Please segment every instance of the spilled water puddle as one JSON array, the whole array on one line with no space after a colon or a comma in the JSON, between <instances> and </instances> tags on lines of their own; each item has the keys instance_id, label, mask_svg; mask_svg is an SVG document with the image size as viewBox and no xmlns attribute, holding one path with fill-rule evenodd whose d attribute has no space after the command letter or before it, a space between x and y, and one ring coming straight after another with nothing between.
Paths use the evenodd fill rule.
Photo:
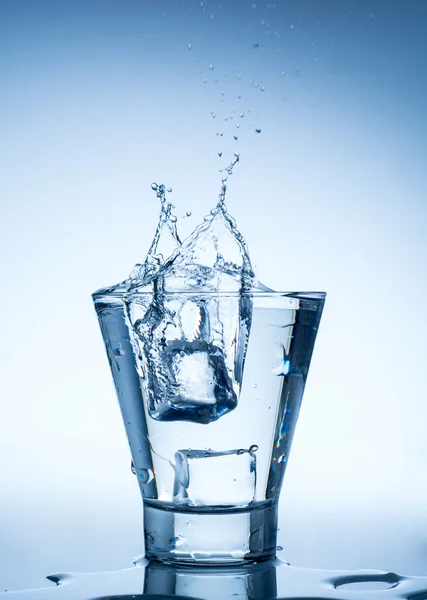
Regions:
<instances>
[{"instance_id":1,"label":"spilled water puddle","mask_svg":"<svg viewBox=\"0 0 427 600\"><path fill-rule=\"evenodd\" d=\"M5 592L0 593L0 598L19 600L40 600L44 599L75 600L238 600L355 600L359 598L365 600L427 600L427 577L410 577L379 571L331 571L293 567L278 559L254 565L237 567L178 567L139 559L133 568L117 571L94 573L61 573L48 576L50 585L41 589Z\"/></svg>"}]
</instances>

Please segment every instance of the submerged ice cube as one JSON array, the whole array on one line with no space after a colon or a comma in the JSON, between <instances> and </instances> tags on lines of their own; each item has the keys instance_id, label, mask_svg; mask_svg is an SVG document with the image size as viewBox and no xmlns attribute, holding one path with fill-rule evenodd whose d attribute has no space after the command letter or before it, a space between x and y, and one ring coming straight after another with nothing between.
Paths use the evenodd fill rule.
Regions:
<instances>
[{"instance_id":1,"label":"submerged ice cube","mask_svg":"<svg viewBox=\"0 0 427 600\"><path fill-rule=\"evenodd\" d=\"M256 454L257 447L252 445L250 449L236 449L220 452L209 450L180 450L175 453L175 477L173 495L174 503L196 506L244 506L250 504L254 498L256 481Z\"/></svg>"}]
</instances>

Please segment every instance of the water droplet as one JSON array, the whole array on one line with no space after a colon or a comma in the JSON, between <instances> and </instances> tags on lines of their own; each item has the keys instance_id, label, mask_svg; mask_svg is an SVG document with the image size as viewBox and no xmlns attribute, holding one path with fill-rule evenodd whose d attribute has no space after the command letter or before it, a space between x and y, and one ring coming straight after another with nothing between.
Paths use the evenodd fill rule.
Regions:
<instances>
[{"instance_id":1,"label":"water droplet","mask_svg":"<svg viewBox=\"0 0 427 600\"><path fill-rule=\"evenodd\" d=\"M215 112L212 110L210 114L211 114L212 118L215 118L216 116Z\"/></svg>"},{"instance_id":2,"label":"water droplet","mask_svg":"<svg viewBox=\"0 0 427 600\"><path fill-rule=\"evenodd\" d=\"M192 211L187 211L186 214L187 217L190 217L192 213L190 212Z\"/></svg>"},{"instance_id":3,"label":"water droplet","mask_svg":"<svg viewBox=\"0 0 427 600\"><path fill-rule=\"evenodd\" d=\"M222 152L220 152L222 151L218 152L218 156L221 157L222 157Z\"/></svg>"},{"instance_id":4,"label":"water droplet","mask_svg":"<svg viewBox=\"0 0 427 600\"><path fill-rule=\"evenodd\" d=\"M255 42L252 44L253 48L258 48L259 46L259 42Z\"/></svg>"},{"instance_id":5,"label":"water droplet","mask_svg":"<svg viewBox=\"0 0 427 600\"><path fill-rule=\"evenodd\" d=\"M221 90L221 94L223 97L225 93L224 90Z\"/></svg>"},{"instance_id":6,"label":"water droplet","mask_svg":"<svg viewBox=\"0 0 427 600\"><path fill-rule=\"evenodd\" d=\"M228 121L229 117L225 117L224 120L227 121Z\"/></svg>"},{"instance_id":7,"label":"water droplet","mask_svg":"<svg viewBox=\"0 0 427 600\"><path fill-rule=\"evenodd\" d=\"M209 69L213 71L214 70L214 66L215 65L211 64L209 65Z\"/></svg>"},{"instance_id":8,"label":"water droplet","mask_svg":"<svg viewBox=\"0 0 427 600\"><path fill-rule=\"evenodd\" d=\"M276 545L276 550L278 551L282 551L283 549L283 547L279 545L277 547Z\"/></svg>"},{"instance_id":9,"label":"water droplet","mask_svg":"<svg viewBox=\"0 0 427 600\"><path fill-rule=\"evenodd\" d=\"M220 101L223 102L224 102L224 97L221 97Z\"/></svg>"},{"instance_id":10,"label":"water droplet","mask_svg":"<svg viewBox=\"0 0 427 600\"><path fill-rule=\"evenodd\" d=\"M288 360L283 360L278 366L272 369L272 373L278 376L285 376L289 373L290 365L290 361Z\"/></svg>"},{"instance_id":11,"label":"water droplet","mask_svg":"<svg viewBox=\"0 0 427 600\"><path fill-rule=\"evenodd\" d=\"M265 87L263 86L262 85L260 89L263 93L265 91Z\"/></svg>"},{"instance_id":12,"label":"water droplet","mask_svg":"<svg viewBox=\"0 0 427 600\"><path fill-rule=\"evenodd\" d=\"M151 189L154 191L157 191L158 190L158 186L154 181L151 185Z\"/></svg>"},{"instance_id":13,"label":"water droplet","mask_svg":"<svg viewBox=\"0 0 427 600\"><path fill-rule=\"evenodd\" d=\"M240 124L238 124L240 123L236 124L236 128L240 128Z\"/></svg>"},{"instance_id":14,"label":"water droplet","mask_svg":"<svg viewBox=\"0 0 427 600\"><path fill-rule=\"evenodd\" d=\"M167 192L170 193L172 192L172 188L170 186L168 189L167 187Z\"/></svg>"},{"instance_id":15,"label":"water droplet","mask_svg":"<svg viewBox=\"0 0 427 600\"><path fill-rule=\"evenodd\" d=\"M203 79L203 83L206 84L207 83L207 79Z\"/></svg>"},{"instance_id":16,"label":"water droplet","mask_svg":"<svg viewBox=\"0 0 427 600\"><path fill-rule=\"evenodd\" d=\"M244 113L240 113L240 117L243 118L244 117Z\"/></svg>"},{"instance_id":17,"label":"water droplet","mask_svg":"<svg viewBox=\"0 0 427 600\"><path fill-rule=\"evenodd\" d=\"M296 25L292 24L290 26L290 30L294 30L295 26Z\"/></svg>"},{"instance_id":18,"label":"water droplet","mask_svg":"<svg viewBox=\"0 0 427 600\"><path fill-rule=\"evenodd\" d=\"M262 128L256 128L255 131L257 134L260 134L262 130L260 129Z\"/></svg>"},{"instance_id":19,"label":"water droplet","mask_svg":"<svg viewBox=\"0 0 427 600\"><path fill-rule=\"evenodd\" d=\"M238 74L238 79L241 79L242 78L242 74Z\"/></svg>"},{"instance_id":20,"label":"water droplet","mask_svg":"<svg viewBox=\"0 0 427 600\"><path fill-rule=\"evenodd\" d=\"M238 140L238 136L232 136L235 138L233 139L237 141Z\"/></svg>"},{"instance_id":21,"label":"water droplet","mask_svg":"<svg viewBox=\"0 0 427 600\"><path fill-rule=\"evenodd\" d=\"M176 537L170 539L168 544L174 548L178 548L184 544L185 544L185 538L178 534Z\"/></svg>"},{"instance_id":22,"label":"water droplet","mask_svg":"<svg viewBox=\"0 0 427 600\"><path fill-rule=\"evenodd\" d=\"M138 477L140 481L144 484L149 483L154 480L154 473L151 469L147 469L143 468L145 469L138 469Z\"/></svg>"},{"instance_id":23,"label":"water droplet","mask_svg":"<svg viewBox=\"0 0 427 600\"><path fill-rule=\"evenodd\" d=\"M282 77L285 76L286 72L284 71L282 71L281 74Z\"/></svg>"},{"instance_id":24,"label":"water droplet","mask_svg":"<svg viewBox=\"0 0 427 600\"><path fill-rule=\"evenodd\" d=\"M301 75L301 71L302 70L298 69L296 75L299 76Z\"/></svg>"},{"instance_id":25,"label":"water droplet","mask_svg":"<svg viewBox=\"0 0 427 600\"><path fill-rule=\"evenodd\" d=\"M265 20L261 20L260 25L263 26L265 25Z\"/></svg>"},{"instance_id":26,"label":"water droplet","mask_svg":"<svg viewBox=\"0 0 427 600\"><path fill-rule=\"evenodd\" d=\"M259 86L259 84L255 82L254 85L255 88L258 88Z\"/></svg>"},{"instance_id":27,"label":"water droplet","mask_svg":"<svg viewBox=\"0 0 427 600\"><path fill-rule=\"evenodd\" d=\"M210 16L211 21L213 18L214 20L214 16L213 12Z\"/></svg>"},{"instance_id":28,"label":"water droplet","mask_svg":"<svg viewBox=\"0 0 427 600\"><path fill-rule=\"evenodd\" d=\"M190 42L188 45L188 48L191 52L192 48L192 44Z\"/></svg>"},{"instance_id":29,"label":"water droplet","mask_svg":"<svg viewBox=\"0 0 427 600\"><path fill-rule=\"evenodd\" d=\"M374 18L374 13L371 12L369 15L369 18L372 19Z\"/></svg>"}]
</instances>

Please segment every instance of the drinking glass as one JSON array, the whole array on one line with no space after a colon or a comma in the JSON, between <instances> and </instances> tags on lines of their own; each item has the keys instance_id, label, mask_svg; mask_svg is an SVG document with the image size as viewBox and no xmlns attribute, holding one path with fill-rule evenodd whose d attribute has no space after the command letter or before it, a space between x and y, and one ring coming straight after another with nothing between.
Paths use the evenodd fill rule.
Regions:
<instances>
[{"instance_id":1,"label":"drinking glass","mask_svg":"<svg viewBox=\"0 0 427 600\"><path fill-rule=\"evenodd\" d=\"M165 293L160 303L153 293L135 291L124 285L96 292L93 296L132 455L132 468L140 487L144 508L145 555L149 559L196 565L230 565L270 559L275 556L276 546L278 502L325 298L325 293L293 293L262 291L218 292L198 290ZM175 322L179 313L179 329Z\"/></svg>"}]
</instances>

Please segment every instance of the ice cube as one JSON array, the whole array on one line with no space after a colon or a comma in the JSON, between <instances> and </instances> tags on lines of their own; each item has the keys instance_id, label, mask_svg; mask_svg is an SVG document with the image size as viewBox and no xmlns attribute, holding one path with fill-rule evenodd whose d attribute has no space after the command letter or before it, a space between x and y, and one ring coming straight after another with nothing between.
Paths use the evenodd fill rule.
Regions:
<instances>
[{"instance_id":1,"label":"ice cube","mask_svg":"<svg viewBox=\"0 0 427 600\"><path fill-rule=\"evenodd\" d=\"M143 316L134 323L133 330L136 334L137 353L142 359L146 376L141 379L150 416L158 421L182 420L208 424L237 407L251 318L251 306L247 308L247 298L237 297L223 297L214 295L196 300L170 298L166 295L155 297Z\"/></svg>"},{"instance_id":2,"label":"ice cube","mask_svg":"<svg viewBox=\"0 0 427 600\"><path fill-rule=\"evenodd\" d=\"M257 446L251 446L250 450L236 449L221 452L209 450L180 450L175 453L175 477L173 495L174 503L196 506L245 506L251 503L254 498L256 481L256 454Z\"/></svg>"}]
</instances>

